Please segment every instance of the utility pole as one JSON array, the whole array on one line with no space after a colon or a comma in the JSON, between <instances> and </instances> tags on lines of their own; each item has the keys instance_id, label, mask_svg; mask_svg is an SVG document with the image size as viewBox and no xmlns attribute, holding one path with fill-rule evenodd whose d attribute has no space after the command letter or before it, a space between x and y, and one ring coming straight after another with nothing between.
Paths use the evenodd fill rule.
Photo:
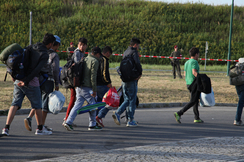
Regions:
<instances>
[{"instance_id":1,"label":"utility pole","mask_svg":"<svg viewBox=\"0 0 244 162\"><path fill-rule=\"evenodd\" d=\"M231 58L231 44L232 30L233 17L234 7L234 0L232 0L231 14L230 21L230 26L229 39L229 43L228 56L228 60L232 59ZM231 61L227 61L227 76L229 76L230 62Z\"/></svg>"}]
</instances>

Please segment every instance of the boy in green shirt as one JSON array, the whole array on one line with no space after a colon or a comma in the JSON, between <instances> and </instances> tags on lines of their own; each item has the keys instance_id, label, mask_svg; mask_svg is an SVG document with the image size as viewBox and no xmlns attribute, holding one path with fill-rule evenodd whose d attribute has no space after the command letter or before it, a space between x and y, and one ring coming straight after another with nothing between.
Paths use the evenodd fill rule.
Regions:
<instances>
[{"instance_id":1,"label":"boy in green shirt","mask_svg":"<svg viewBox=\"0 0 244 162\"><path fill-rule=\"evenodd\" d=\"M189 90L191 94L191 98L189 103L184 106L180 111L174 113L175 118L178 123L181 123L180 118L185 112L193 106L193 110L195 117L194 123L203 123L203 121L199 118L198 103L199 103L200 91L197 91L197 86L193 82L194 80L197 76L199 72L199 66L197 61L199 57L199 49L195 47L192 47L189 52L191 57L191 59L186 62L184 66L184 74L186 82L187 88L193 83L193 84L191 90Z\"/></svg>"}]
</instances>

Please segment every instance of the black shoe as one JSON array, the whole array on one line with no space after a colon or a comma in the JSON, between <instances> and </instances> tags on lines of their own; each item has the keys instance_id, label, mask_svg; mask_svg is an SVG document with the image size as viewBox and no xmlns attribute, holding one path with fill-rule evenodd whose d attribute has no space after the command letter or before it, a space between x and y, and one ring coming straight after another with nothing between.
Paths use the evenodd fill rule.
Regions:
<instances>
[{"instance_id":1,"label":"black shoe","mask_svg":"<svg viewBox=\"0 0 244 162\"><path fill-rule=\"evenodd\" d=\"M24 121L25 127L28 131L32 131L31 124L31 119L29 118L25 118Z\"/></svg>"}]
</instances>

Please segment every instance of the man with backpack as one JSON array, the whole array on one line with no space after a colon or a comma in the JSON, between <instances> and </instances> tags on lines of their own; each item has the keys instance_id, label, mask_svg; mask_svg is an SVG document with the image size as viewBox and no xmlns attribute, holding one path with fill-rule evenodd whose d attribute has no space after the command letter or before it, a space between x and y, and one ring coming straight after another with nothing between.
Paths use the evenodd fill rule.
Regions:
<instances>
[{"instance_id":1,"label":"man with backpack","mask_svg":"<svg viewBox=\"0 0 244 162\"><path fill-rule=\"evenodd\" d=\"M85 100L90 104L95 104L96 102L95 98L97 94L97 72L99 64L99 60L101 53L101 49L98 47L94 47L92 50L92 54L88 54L88 56L84 59L83 70L82 74L83 74L82 82L81 87L76 87L76 96L77 98L75 104L70 113L64 126L68 131L72 131L73 129L72 124L75 119L77 115L77 110L81 109L83 104ZM96 125L96 111L91 111L93 112L88 112L90 113L89 124L88 130L101 130L102 128Z\"/></svg>"},{"instance_id":2,"label":"man with backpack","mask_svg":"<svg viewBox=\"0 0 244 162\"><path fill-rule=\"evenodd\" d=\"M73 56L72 54L71 61L74 61L72 62L77 63L83 59L84 59L85 53L87 46L87 39L83 37L78 40L78 48L75 50ZM73 107L76 100L76 92L74 87L70 87L72 88L69 88L71 92L69 105L68 105L65 118L62 120L64 120L62 125L64 125L69 115L71 110ZM72 123L72 126L76 127L76 124Z\"/></svg>"},{"instance_id":3,"label":"man with backpack","mask_svg":"<svg viewBox=\"0 0 244 162\"><path fill-rule=\"evenodd\" d=\"M47 115L48 111L49 113L49 108L48 104L49 100L49 94L53 92L54 89L54 87L57 92L59 89L59 57L57 53L56 52L58 49L61 43L61 38L56 35L54 35L55 39L56 39L53 45L49 50L48 52L49 54L49 58L46 65L43 67L40 73L39 80L42 97L42 118L44 129L47 129L48 131L52 131L52 129L45 126L45 122ZM32 130L31 125L32 118L34 115L36 110L32 109L28 117L24 119L25 128L30 131ZM55 88L54 86L55 84Z\"/></svg>"},{"instance_id":4,"label":"man with backpack","mask_svg":"<svg viewBox=\"0 0 244 162\"><path fill-rule=\"evenodd\" d=\"M112 87L109 70L109 59L112 54L112 50L110 46L105 46L103 49L99 64L97 75L97 102L102 102L103 97L105 94L109 89L109 88L113 88ZM100 125L98 126L104 127L102 119L103 117L104 119L109 110L109 109L105 107L100 110L99 111L97 116L96 117L96 122Z\"/></svg>"},{"instance_id":5,"label":"man with backpack","mask_svg":"<svg viewBox=\"0 0 244 162\"><path fill-rule=\"evenodd\" d=\"M114 120L117 125L120 125L120 116L127 108L128 121L126 126L129 127L136 127L137 123L134 119L134 114L136 106L136 102L138 86L138 81L140 78L142 74L142 68L140 63L139 56L138 52L140 44L140 40L137 38L132 38L130 44L130 45L124 53L123 58L120 65L121 78L123 82L122 85L123 91L124 101L115 113L114 111L112 116Z\"/></svg>"},{"instance_id":6,"label":"man with backpack","mask_svg":"<svg viewBox=\"0 0 244 162\"><path fill-rule=\"evenodd\" d=\"M55 40L55 37L51 34L47 33L44 37L42 43L37 43L33 45L32 44L31 50L30 61L29 59L30 64L28 68L27 74L25 78L21 80L15 80L14 84L13 99L11 106L9 110L7 118L5 127L2 130L2 134L8 136L9 136L9 132L10 126L13 120L17 110L21 108L22 103L25 96L27 96L27 97L31 103L32 110L33 109L35 109L35 113L37 124L37 128L35 134L38 135L47 135L51 134L51 131L46 131L48 130L43 129L42 114L41 108L42 108L41 94L39 82L39 74L44 65L47 63L48 57L48 51L52 46Z\"/></svg>"}]
</instances>

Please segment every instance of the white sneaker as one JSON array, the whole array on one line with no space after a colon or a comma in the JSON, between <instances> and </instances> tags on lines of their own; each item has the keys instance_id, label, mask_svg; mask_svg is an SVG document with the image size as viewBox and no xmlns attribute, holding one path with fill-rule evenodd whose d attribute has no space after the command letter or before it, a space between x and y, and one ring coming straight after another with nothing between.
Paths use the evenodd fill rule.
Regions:
<instances>
[{"instance_id":1,"label":"white sneaker","mask_svg":"<svg viewBox=\"0 0 244 162\"><path fill-rule=\"evenodd\" d=\"M239 122L235 120L234 121L234 125L239 126L240 126L244 125L241 119Z\"/></svg>"},{"instance_id":2,"label":"white sneaker","mask_svg":"<svg viewBox=\"0 0 244 162\"><path fill-rule=\"evenodd\" d=\"M44 126L42 130L36 129L35 135L51 135L52 133L52 131L48 131Z\"/></svg>"}]
</instances>

